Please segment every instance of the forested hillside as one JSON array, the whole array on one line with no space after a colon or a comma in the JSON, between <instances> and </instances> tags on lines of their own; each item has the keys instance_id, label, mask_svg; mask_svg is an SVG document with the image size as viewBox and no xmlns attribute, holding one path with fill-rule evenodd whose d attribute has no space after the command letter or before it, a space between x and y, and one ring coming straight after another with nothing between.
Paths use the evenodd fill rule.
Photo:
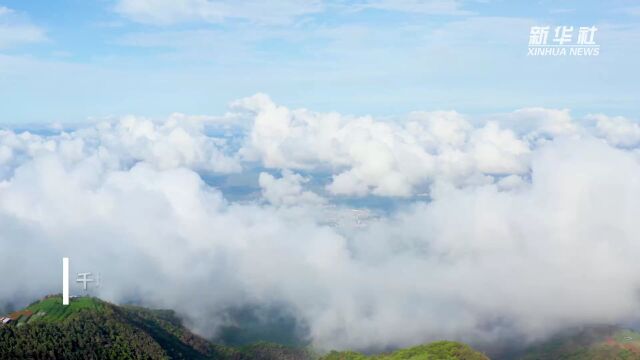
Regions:
<instances>
[{"instance_id":1,"label":"forested hillside","mask_svg":"<svg viewBox=\"0 0 640 360\"><path fill-rule=\"evenodd\" d=\"M191 332L183 326L180 319L170 310L154 310L133 306L118 306L93 298L84 297L72 299L70 306L63 306L60 296L50 296L8 316L13 321L0 327L0 359L197 359L246 360L362 360L366 359L387 360L442 360L483 360L488 358L463 344L452 342L439 342L370 357L354 352L334 352L321 356L305 348L294 348L276 344L263 342L240 347L232 347L215 344Z\"/></svg>"}]
</instances>

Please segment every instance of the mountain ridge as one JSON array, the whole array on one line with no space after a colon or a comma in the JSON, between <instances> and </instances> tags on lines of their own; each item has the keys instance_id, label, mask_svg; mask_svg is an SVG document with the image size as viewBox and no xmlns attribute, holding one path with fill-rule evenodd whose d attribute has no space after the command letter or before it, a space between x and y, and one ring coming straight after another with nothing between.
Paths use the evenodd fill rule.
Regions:
<instances>
[{"instance_id":1,"label":"mountain ridge","mask_svg":"<svg viewBox=\"0 0 640 360\"><path fill-rule=\"evenodd\" d=\"M488 356L463 343L450 341L438 341L380 354L368 355L352 351L332 351L321 355L310 348L287 346L263 341L243 346L230 346L215 343L193 333L182 324L182 320L171 310L160 310L131 305L117 305L92 297L74 297L68 306L63 306L61 295L48 296L6 316L10 321L4 325L0 325L0 359L188 359L203 360L207 359L224 360L488 360ZM513 352L492 355L493 360L509 360L514 359L529 360L582 359L597 360L620 359L640 359L640 333L615 326L586 326L565 331L547 340Z\"/></svg>"},{"instance_id":2,"label":"mountain ridge","mask_svg":"<svg viewBox=\"0 0 640 360\"><path fill-rule=\"evenodd\" d=\"M393 353L370 357L353 352L331 352L323 356L307 348L296 348L273 343L262 342L236 347L216 344L189 331L172 310L155 310L133 305L117 305L92 297L82 297L72 298L69 306L63 306L61 295L51 295L33 303L22 310L9 314L11 322L0 327L0 358L5 359L181 359L252 360L320 360L359 359L438 359L443 350L451 350L455 356L446 359L474 360L487 358L466 345L452 342L441 342L403 350Z\"/></svg>"}]
</instances>

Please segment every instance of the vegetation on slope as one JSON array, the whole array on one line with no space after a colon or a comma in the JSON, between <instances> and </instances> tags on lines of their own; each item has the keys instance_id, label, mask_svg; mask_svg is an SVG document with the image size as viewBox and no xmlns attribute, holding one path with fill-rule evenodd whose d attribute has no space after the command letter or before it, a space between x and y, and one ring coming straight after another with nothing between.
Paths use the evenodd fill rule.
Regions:
<instances>
[{"instance_id":1,"label":"vegetation on slope","mask_svg":"<svg viewBox=\"0 0 640 360\"><path fill-rule=\"evenodd\" d=\"M424 345L422 345L406 349L402 349L389 354L385 354L369 356L354 352L332 352L321 359L324 360L488 360L486 356L461 343L449 341L440 341Z\"/></svg>"},{"instance_id":2,"label":"vegetation on slope","mask_svg":"<svg viewBox=\"0 0 640 360\"><path fill-rule=\"evenodd\" d=\"M46 321L35 321L26 326L12 325L7 325L0 328L0 358L7 359L144 359L164 359L166 354L158 343L143 331L129 325L110 312L82 311L69 316L63 321L56 322Z\"/></svg>"},{"instance_id":3,"label":"vegetation on slope","mask_svg":"<svg viewBox=\"0 0 640 360\"><path fill-rule=\"evenodd\" d=\"M180 325L179 320L170 312L155 311L132 307L119 307L94 298L87 297L72 299L69 306L63 306L60 296L52 296L31 305L16 315L13 323L0 327L0 358L15 359L199 359L213 358L214 354L222 349L213 346L203 339L193 334Z\"/></svg>"},{"instance_id":4,"label":"vegetation on slope","mask_svg":"<svg viewBox=\"0 0 640 360\"><path fill-rule=\"evenodd\" d=\"M105 303L97 299L88 297L83 297L71 299L68 306L63 306L61 296L49 296L38 302L29 305L25 310L31 314L27 322L38 321L54 322L63 320L71 315L85 309L96 310L98 313L105 309Z\"/></svg>"},{"instance_id":5,"label":"vegetation on slope","mask_svg":"<svg viewBox=\"0 0 640 360\"><path fill-rule=\"evenodd\" d=\"M266 342L260 342L241 347L234 358L245 360L306 360L317 359L317 356L313 355L313 353L307 349L299 348L295 348L278 344Z\"/></svg>"},{"instance_id":6,"label":"vegetation on slope","mask_svg":"<svg viewBox=\"0 0 640 360\"><path fill-rule=\"evenodd\" d=\"M52 296L32 304L22 311L11 314L13 322L0 327L0 359L208 359L231 360L359 360L363 359L380 360L484 360L488 358L463 344L444 341L397 351L393 353L369 357L355 352L333 352L321 358L305 348L296 348L270 343L262 342L236 348L214 344L194 334L184 327L172 310L154 310L133 306L117 306L92 297L73 298L69 306L63 306L61 296Z\"/></svg>"}]
</instances>

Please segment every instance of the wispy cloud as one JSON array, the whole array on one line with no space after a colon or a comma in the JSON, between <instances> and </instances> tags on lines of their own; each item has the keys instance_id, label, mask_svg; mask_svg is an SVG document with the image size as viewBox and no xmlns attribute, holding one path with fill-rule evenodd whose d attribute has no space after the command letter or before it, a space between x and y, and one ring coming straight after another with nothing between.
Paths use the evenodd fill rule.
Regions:
<instances>
[{"instance_id":1,"label":"wispy cloud","mask_svg":"<svg viewBox=\"0 0 640 360\"><path fill-rule=\"evenodd\" d=\"M458 0L369 0L361 3L351 5L356 8L365 9L375 9L393 11L424 14L439 15L469 15L471 12L464 10L462 2Z\"/></svg>"},{"instance_id":2,"label":"wispy cloud","mask_svg":"<svg viewBox=\"0 0 640 360\"><path fill-rule=\"evenodd\" d=\"M301 16L319 12L323 10L323 4L321 0L281 0L269 1L251 0L242 2L223 0L191 0L183 1L161 0L120 0L116 6L116 11L132 20L143 23L159 25L167 25L185 22L219 23L229 19L244 20L256 23L275 24L287 23Z\"/></svg>"},{"instance_id":3,"label":"wispy cloud","mask_svg":"<svg viewBox=\"0 0 640 360\"><path fill-rule=\"evenodd\" d=\"M44 29L32 24L13 10L6 7L0 7L0 49L7 48L23 44L33 43L45 41L47 38Z\"/></svg>"},{"instance_id":4,"label":"wispy cloud","mask_svg":"<svg viewBox=\"0 0 640 360\"><path fill-rule=\"evenodd\" d=\"M621 12L625 13L629 15L636 16L640 16L640 7L629 7L621 9Z\"/></svg>"}]
</instances>

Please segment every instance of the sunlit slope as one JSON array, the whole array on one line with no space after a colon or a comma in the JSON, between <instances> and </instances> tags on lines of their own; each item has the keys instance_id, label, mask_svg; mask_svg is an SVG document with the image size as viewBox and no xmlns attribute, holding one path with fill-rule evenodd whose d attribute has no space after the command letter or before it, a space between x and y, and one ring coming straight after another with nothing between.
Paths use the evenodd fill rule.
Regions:
<instances>
[{"instance_id":1,"label":"sunlit slope","mask_svg":"<svg viewBox=\"0 0 640 360\"><path fill-rule=\"evenodd\" d=\"M85 309L97 311L105 311L105 303L98 299L89 297L83 297L70 299L70 304L67 306L62 305L62 300L61 296L50 296L29 306L25 309L23 317L25 322L42 321L60 321L66 319L71 315Z\"/></svg>"},{"instance_id":2,"label":"sunlit slope","mask_svg":"<svg viewBox=\"0 0 640 360\"><path fill-rule=\"evenodd\" d=\"M432 343L400 350L387 354L368 356L354 352L332 352L321 359L323 360L489 360L486 356L481 353L462 343L447 341L440 341Z\"/></svg>"},{"instance_id":3,"label":"sunlit slope","mask_svg":"<svg viewBox=\"0 0 640 360\"><path fill-rule=\"evenodd\" d=\"M52 296L32 304L23 310L12 314L13 322L0 328L0 359L35 359L39 358L72 359L205 359L225 358L234 351L223 347L214 345L192 333L181 325L180 321L171 311L151 310L136 307L118 306L93 298L84 297L72 299L69 306L63 306L61 296Z\"/></svg>"}]
</instances>

